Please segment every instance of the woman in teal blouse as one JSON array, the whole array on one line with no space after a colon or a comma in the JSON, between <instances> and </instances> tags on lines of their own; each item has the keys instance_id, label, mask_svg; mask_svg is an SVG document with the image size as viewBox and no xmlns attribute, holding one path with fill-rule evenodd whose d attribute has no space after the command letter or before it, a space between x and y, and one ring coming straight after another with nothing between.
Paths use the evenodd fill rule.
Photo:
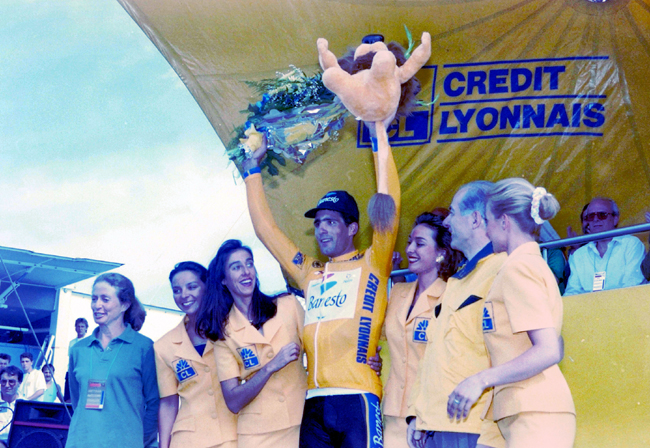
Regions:
<instances>
[{"instance_id":1,"label":"woman in teal blouse","mask_svg":"<svg viewBox=\"0 0 650 448\"><path fill-rule=\"evenodd\" d=\"M157 439L157 418L159 399L153 345L152 341L136 332L142 327L146 313L135 295L133 283L127 278L115 272L98 276L93 286L91 306L94 320L99 325L90 336L80 341L72 347L69 360L69 374L71 398L74 411L66 444L66 448L140 448L154 446Z\"/></svg>"}]
</instances>

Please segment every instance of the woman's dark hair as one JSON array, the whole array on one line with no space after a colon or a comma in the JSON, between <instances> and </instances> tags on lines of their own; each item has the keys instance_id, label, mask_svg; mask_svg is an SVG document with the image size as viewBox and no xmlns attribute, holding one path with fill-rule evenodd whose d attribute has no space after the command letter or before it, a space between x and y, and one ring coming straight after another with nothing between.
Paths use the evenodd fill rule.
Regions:
<instances>
[{"instance_id":1,"label":"woman's dark hair","mask_svg":"<svg viewBox=\"0 0 650 448\"><path fill-rule=\"evenodd\" d=\"M207 281L208 271L204 266L198 263L191 261L185 261L179 263L175 265L173 269L169 274L169 278L170 284L173 280L173 277L177 274L184 271L189 271L195 273L198 278L204 283L208 282Z\"/></svg>"},{"instance_id":2,"label":"woman's dark hair","mask_svg":"<svg viewBox=\"0 0 650 448\"><path fill-rule=\"evenodd\" d=\"M198 334L213 341L224 340L226 336L225 331L228 321L229 314L234 303L233 297L227 287L223 284L228 261L232 253L238 250L244 250L253 257L251 249L245 246L238 240L227 240L221 246L208 268L208 279L206 285L206 293L199 309L196 330ZM273 297L268 296L260 291L257 277L251 303L253 318L251 324L258 329L266 322L275 316L277 311L277 306Z\"/></svg>"},{"instance_id":3,"label":"woman's dark hair","mask_svg":"<svg viewBox=\"0 0 650 448\"><path fill-rule=\"evenodd\" d=\"M449 277L453 275L464 259L462 253L451 248L451 235L448 229L443 226L443 218L440 212L435 214L427 212L421 214L417 217L413 226L421 225L425 225L431 228L434 234L434 240L439 250L445 251L444 259L440 264L439 275L443 280L447 281Z\"/></svg>"},{"instance_id":4,"label":"woman's dark hair","mask_svg":"<svg viewBox=\"0 0 650 448\"><path fill-rule=\"evenodd\" d=\"M124 314L124 323L128 323L135 331L139 331L142 327L146 316L146 312L143 306L135 295L134 286L130 279L118 273L108 273L97 276L93 286L100 282L105 282L115 288L117 293L118 298L122 304L130 304Z\"/></svg>"}]
</instances>

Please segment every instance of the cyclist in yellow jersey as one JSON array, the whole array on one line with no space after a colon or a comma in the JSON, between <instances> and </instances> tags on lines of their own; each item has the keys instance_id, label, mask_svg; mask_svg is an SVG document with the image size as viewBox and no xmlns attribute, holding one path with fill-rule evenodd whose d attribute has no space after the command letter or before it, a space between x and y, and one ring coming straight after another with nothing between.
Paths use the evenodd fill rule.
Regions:
<instances>
[{"instance_id":1,"label":"cyclist in yellow jersey","mask_svg":"<svg viewBox=\"0 0 650 448\"><path fill-rule=\"evenodd\" d=\"M373 154L378 175L378 193L390 195L395 203L395 211L389 228L374 227L372 246L361 252L355 248L354 238L359 228L359 212L355 199L345 191L331 191L321 198L316 207L305 213L305 217L314 218L315 234L321 253L329 257L329 262L324 264L317 259L306 255L278 228L273 218L264 194L259 165L266 151L265 142L244 165L249 210L257 235L282 266L299 285L305 295L307 308L305 316L304 342L308 360L308 390L301 430L300 447L383 447L380 405L382 385L376 373L368 366L369 357L375 353L384 318L387 301L387 283L391 269L391 260L399 223L400 190L397 171L389 145L373 138Z\"/></svg>"}]
</instances>

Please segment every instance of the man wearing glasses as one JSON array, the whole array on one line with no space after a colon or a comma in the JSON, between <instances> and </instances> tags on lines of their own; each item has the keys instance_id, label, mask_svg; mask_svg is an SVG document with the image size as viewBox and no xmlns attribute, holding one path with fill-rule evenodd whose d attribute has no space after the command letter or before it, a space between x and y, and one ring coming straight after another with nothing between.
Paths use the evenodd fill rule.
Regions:
<instances>
[{"instance_id":1,"label":"man wearing glasses","mask_svg":"<svg viewBox=\"0 0 650 448\"><path fill-rule=\"evenodd\" d=\"M631 235L626 235L591 242L575 251L569 259L571 273L565 295L571 295L639 285L644 279L640 269L644 254L644 247L642 242L637 238ZM587 207L585 218L591 234L599 233L615 229L619 221L619 211L615 202L608 198L594 198Z\"/></svg>"},{"instance_id":2,"label":"man wearing glasses","mask_svg":"<svg viewBox=\"0 0 650 448\"><path fill-rule=\"evenodd\" d=\"M6 448L8 436L13 418L15 403L18 398L18 390L23 378L23 372L18 368L14 366L8 366L0 370L0 389L1 393L0 400L0 447Z\"/></svg>"}]
</instances>

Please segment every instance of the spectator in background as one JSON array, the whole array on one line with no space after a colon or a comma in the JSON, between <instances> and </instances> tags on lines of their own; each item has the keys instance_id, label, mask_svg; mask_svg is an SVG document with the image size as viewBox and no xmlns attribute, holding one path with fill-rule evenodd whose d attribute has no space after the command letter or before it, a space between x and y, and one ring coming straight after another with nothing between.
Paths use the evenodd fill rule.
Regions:
<instances>
[{"instance_id":1,"label":"spectator in background","mask_svg":"<svg viewBox=\"0 0 650 448\"><path fill-rule=\"evenodd\" d=\"M649 251L644 258L641 265L641 269L642 273L646 280L650 281L650 251ZM650 212L646 212L645 217L646 223L650 223Z\"/></svg>"},{"instance_id":2,"label":"spectator in background","mask_svg":"<svg viewBox=\"0 0 650 448\"><path fill-rule=\"evenodd\" d=\"M76 343L85 337L89 326L87 320L82 317L76 319L75 324L75 330L77 334L77 337L70 341L68 351L68 357L72 348ZM68 379L68 373L66 372L64 388L64 398L65 402L70 402L70 393Z\"/></svg>"},{"instance_id":3,"label":"spectator in background","mask_svg":"<svg viewBox=\"0 0 650 448\"><path fill-rule=\"evenodd\" d=\"M81 317L74 321L74 329L77 333L77 337L70 341L70 343L68 346L68 356L70 356L70 351L75 344L85 338L88 330L88 321L82 317ZM65 384L63 388L63 396L66 403L70 403L70 386L68 383L68 371L65 374Z\"/></svg>"},{"instance_id":4,"label":"spectator in background","mask_svg":"<svg viewBox=\"0 0 650 448\"><path fill-rule=\"evenodd\" d=\"M33 354L26 352L20 355L21 366L24 372L24 375L20 390L20 398L30 401L43 401L42 397L46 388L46 383L42 372L33 368Z\"/></svg>"},{"instance_id":5,"label":"spectator in background","mask_svg":"<svg viewBox=\"0 0 650 448\"><path fill-rule=\"evenodd\" d=\"M55 381L53 377L55 370L53 364L45 364L41 369L45 379L46 385L46 389L42 399L43 402L48 402L52 403L57 402L63 402L63 397L59 385Z\"/></svg>"},{"instance_id":6,"label":"spectator in background","mask_svg":"<svg viewBox=\"0 0 650 448\"><path fill-rule=\"evenodd\" d=\"M645 248L639 239L630 235L625 235L591 242L575 251L569 258L570 270L571 271L565 295L570 295L639 285L644 279L640 268L645 252ZM589 232L593 234L613 230L618 226L620 214L617 205L611 198L594 198L590 203L587 209L585 219L589 226Z\"/></svg>"},{"instance_id":7,"label":"spectator in background","mask_svg":"<svg viewBox=\"0 0 650 448\"><path fill-rule=\"evenodd\" d=\"M7 448L7 441L13 418L16 400L19 398L19 391L23 378L23 372L18 368L14 366L8 366L0 369L0 447Z\"/></svg>"},{"instance_id":8,"label":"spectator in background","mask_svg":"<svg viewBox=\"0 0 650 448\"><path fill-rule=\"evenodd\" d=\"M77 334L76 338L70 341L68 353L70 353L70 350L77 342L86 337L86 334L89 326L87 320L82 317L75 320L75 330Z\"/></svg>"},{"instance_id":9,"label":"spectator in background","mask_svg":"<svg viewBox=\"0 0 650 448\"><path fill-rule=\"evenodd\" d=\"M590 228L589 223L586 219L586 213L589 203L586 203L583 207L580 217L581 222L582 234L585 235L590 233ZM571 226L567 226L567 238L571 238L579 236L572 228ZM573 254L576 250L584 245L584 244L580 245L576 245L568 247L568 255Z\"/></svg>"},{"instance_id":10,"label":"spectator in background","mask_svg":"<svg viewBox=\"0 0 650 448\"><path fill-rule=\"evenodd\" d=\"M0 370L2 370L4 368L9 366L11 362L11 356L5 353L0 353Z\"/></svg>"}]
</instances>

